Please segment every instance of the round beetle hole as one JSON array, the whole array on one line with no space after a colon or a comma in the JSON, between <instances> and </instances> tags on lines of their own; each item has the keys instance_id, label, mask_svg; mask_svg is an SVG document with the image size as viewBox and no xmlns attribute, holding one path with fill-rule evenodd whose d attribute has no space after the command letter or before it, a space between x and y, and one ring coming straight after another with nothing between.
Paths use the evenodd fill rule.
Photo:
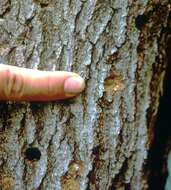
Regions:
<instances>
[{"instance_id":1,"label":"round beetle hole","mask_svg":"<svg viewBox=\"0 0 171 190\"><path fill-rule=\"evenodd\" d=\"M135 20L135 24L137 28L137 29L141 30L148 20L148 17L146 15L142 14L143 15L138 15Z\"/></svg>"},{"instance_id":2,"label":"round beetle hole","mask_svg":"<svg viewBox=\"0 0 171 190\"><path fill-rule=\"evenodd\" d=\"M39 149L35 147L30 147L32 148L28 148L25 153L25 156L27 160L31 161L35 161L40 160L41 154L40 150Z\"/></svg>"}]
</instances>

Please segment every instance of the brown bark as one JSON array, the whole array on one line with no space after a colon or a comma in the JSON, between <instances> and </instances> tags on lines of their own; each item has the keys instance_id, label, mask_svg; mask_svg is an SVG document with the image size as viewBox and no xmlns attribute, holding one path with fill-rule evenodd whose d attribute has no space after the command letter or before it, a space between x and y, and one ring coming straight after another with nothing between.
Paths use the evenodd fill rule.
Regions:
<instances>
[{"instance_id":1,"label":"brown bark","mask_svg":"<svg viewBox=\"0 0 171 190\"><path fill-rule=\"evenodd\" d=\"M167 26L169 10L169 0L156 1L152 0L141 1L125 0L92 0L84 1L76 0L72 1L64 0L4 0L0 0L0 63L45 70L64 70L78 72L86 80L86 88L83 94L72 100L41 103L42 102L31 103L1 102L0 107L0 185L2 189L12 189L16 190L23 189L41 189L56 190L60 189L81 190L87 189L96 190L131 189L135 190L148 189L147 177L144 168L152 139L154 120L156 116L165 72L166 62L165 50L167 43L167 34L164 30ZM38 149L30 149L32 153L27 153L30 146ZM36 157L30 159L30 154Z\"/></svg>"}]
</instances>

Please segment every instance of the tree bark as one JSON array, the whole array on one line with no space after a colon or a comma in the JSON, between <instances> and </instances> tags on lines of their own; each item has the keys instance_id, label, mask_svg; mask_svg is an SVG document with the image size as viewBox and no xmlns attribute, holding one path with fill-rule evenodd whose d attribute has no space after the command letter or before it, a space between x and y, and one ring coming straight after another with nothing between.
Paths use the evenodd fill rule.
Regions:
<instances>
[{"instance_id":1,"label":"tree bark","mask_svg":"<svg viewBox=\"0 0 171 190\"><path fill-rule=\"evenodd\" d=\"M148 189L148 172L144 168L148 155L148 151L153 140L153 128L162 89L163 80L166 68L166 60L167 32L168 18L170 6L168 0L146 0L142 1L126 0L84 0L0 0L0 63L36 69L49 70L64 70L78 72L86 80L86 90L79 96L71 100L49 102L45 103L37 102L0 102L0 183L1 189L10 189L17 190L24 189L31 190L35 189L48 190L103 190L126 189L139 190Z\"/></svg>"}]
</instances>

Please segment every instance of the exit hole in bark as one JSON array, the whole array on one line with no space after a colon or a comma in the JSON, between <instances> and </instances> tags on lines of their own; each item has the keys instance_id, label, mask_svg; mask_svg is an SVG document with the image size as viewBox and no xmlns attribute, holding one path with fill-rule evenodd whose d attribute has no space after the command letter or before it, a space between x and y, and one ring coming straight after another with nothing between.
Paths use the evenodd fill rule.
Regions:
<instances>
[{"instance_id":1,"label":"exit hole in bark","mask_svg":"<svg viewBox=\"0 0 171 190\"><path fill-rule=\"evenodd\" d=\"M34 147L31 147L27 149L25 153L25 158L30 161L36 161L40 160L41 154L40 150L38 148Z\"/></svg>"},{"instance_id":2,"label":"exit hole in bark","mask_svg":"<svg viewBox=\"0 0 171 190\"><path fill-rule=\"evenodd\" d=\"M148 20L148 17L146 15L142 14L143 15L138 15L135 20L135 24L137 29L141 30Z\"/></svg>"}]
</instances>

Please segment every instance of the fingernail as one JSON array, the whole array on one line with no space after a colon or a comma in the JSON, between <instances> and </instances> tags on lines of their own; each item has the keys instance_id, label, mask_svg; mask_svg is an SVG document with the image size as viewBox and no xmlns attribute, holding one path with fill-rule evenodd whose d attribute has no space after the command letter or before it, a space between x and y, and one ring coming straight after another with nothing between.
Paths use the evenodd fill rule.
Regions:
<instances>
[{"instance_id":1,"label":"fingernail","mask_svg":"<svg viewBox=\"0 0 171 190\"><path fill-rule=\"evenodd\" d=\"M74 94L72 95L82 92L85 87L85 84L84 79L79 76L72 76L74 77L70 77L65 80L64 85L64 91L67 95L68 93L70 97L71 94Z\"/></svg>"}]
</instances>

